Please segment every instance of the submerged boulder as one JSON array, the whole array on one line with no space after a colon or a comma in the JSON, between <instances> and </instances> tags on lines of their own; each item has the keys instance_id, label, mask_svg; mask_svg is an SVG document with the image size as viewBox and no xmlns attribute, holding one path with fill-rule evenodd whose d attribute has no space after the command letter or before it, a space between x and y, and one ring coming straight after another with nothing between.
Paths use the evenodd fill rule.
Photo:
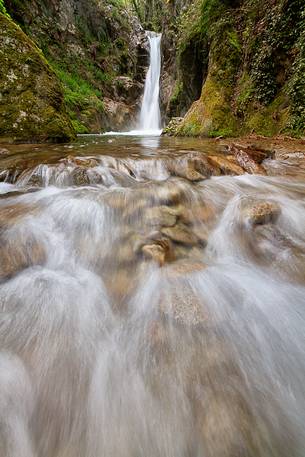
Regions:
<instances>
[{"instance_id":1,"label":"submerged boulder","mask_svg":"<svg viewBox=\"0 0 305 457\"><path fill-rule=\"evenodd\" d=\"M1 82L0 95L0 137L21 141L32 142L62 142L71 140L74 136L74 131L65 109L62 88L55 74L50 67L41 52L13 21L0 13L0 78Z\"/></svg>"},{"instance_id":2,"label":"submerged boulder","mask_svg":"<svg viewBox=\"0 0 305 457\"><path fill-rule=\"evenodd\" d=\"M261 225L269 223L273 223L276 222L281 213L281 209L279 205L275 202L271 201L261 201L257 201L251 202L243 209L242 215L244 220L252 225Z\"/></svg>"}]
</instances>

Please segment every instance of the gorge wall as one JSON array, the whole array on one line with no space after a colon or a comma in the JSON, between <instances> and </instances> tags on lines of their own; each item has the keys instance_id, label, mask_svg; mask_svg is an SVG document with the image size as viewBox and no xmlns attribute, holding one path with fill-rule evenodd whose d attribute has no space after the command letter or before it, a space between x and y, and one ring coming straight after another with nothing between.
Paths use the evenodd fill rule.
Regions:
<instances>
[{"instance_id":1,"label":"gorge wall","mask_svg":"<svg viewBox=\"0 0 305 457\"><path fill-rule=\"evenodd\" d=\"M37 45L42 51L63 86L65 103L74 128L77 133L97 133L109 129L120 129L135 118L142 93L148 57L148 50L144 31L137 17L121 1L51 0L5 0L5 8L12 18Z\"/></svg>"},{"instance_id":2,"label":"gorge wall","mask_svg":"<svg viewBox=\"0 0 305 457\"><path fill-rule=\"evenodd\" d=\"M171 49L170 53L164 52L164 70L162 82L163 102L167 120L173 116L184 116L187 109L189 109L183 120L175 127L173 132L181 135L224 136L235 136L252 133L269 136L283 134L302 137L305 133L305 5L303 0L267 0L263 2L259 0L198 0L193 2L176 0L167 3L166 9L175 13L171 15L165 14L162 24L164 32L164 46ZM177 53L173 58L175 48Z\"/></svg>"},{"instance_id":3,"label":"gorge wall","mask_svg":"<svg viewBox=\"0 0 305 457\"><path fill-rule=\"evenodd\" d=\"M62 88L55 74L41 52L35 45L32 40L28 38L16 24L3 14L0 14L0 79L1 83L0 90L0 136L8 140L13 139L19 141L70 141L74 136L74 130L65 108Z\"/></svg>"},{"instance_id":4,"label":"gorge wall","mask_svg":"<svg viewBox=\"0 0 305 457\"><path fill-rule=\"evenodd\" d=\"M171 134L195 136L238 136L253 133L268 136L281 134L299 137L304 136L305 98L305 0L187 0L0 0L0 14L6 11L12 20L2 17L1 28L15 30L20 40L33 45L41 60L39 69L28 59L26 64L36 74L47 65L49 77L56 86L56 104L52 94L46 94L37 82L27 105L40 109L37 100L45 100L53 106L57 119L65 119L67 129L63 128L62 140L70 139L75 133L91 133L132 128L139 110L148 62L148 44L143 29L162 31L162 46L161 105L164 125L173 118L177 118L167 130ZM15 96L16 86L11 80L2 93L2 131L12 133L12 125L17 123L9 113L9 105L13 105L18 119L24 110L23 97ZM42 127L34 136L30 127L25 126L21 136L26 137L26 129L29 128L28 139L44 138L57 140L58 136ZM28 78L19 76L19 94L27 91ZM8 56L9 66L19 67L20 56ZM8 70L3 65L1 79L7 78ZM2 56L11 51L2 47Z\"/></svg>"}]
</instances>

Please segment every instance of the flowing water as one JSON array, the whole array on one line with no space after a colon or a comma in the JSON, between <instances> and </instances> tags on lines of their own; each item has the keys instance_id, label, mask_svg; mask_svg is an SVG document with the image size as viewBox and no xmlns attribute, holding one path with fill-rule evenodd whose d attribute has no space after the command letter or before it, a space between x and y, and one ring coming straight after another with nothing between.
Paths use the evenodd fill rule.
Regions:
<instances>
[{"instance_id":1,"label":"flowing water","mask_svg":"<svg viewBox=\"0 0 305 457\"><path fill-rule=\"evenodd\" d=\"M266 161L267 176L225 176L211 170L208 179L188 179L188 166L190 159L220 154L213 143L177 139L83 137L73 146L9 146L13 155L0 159L0 310L0 457L305 457L305 185L304 158Z\"/></svg>"},{"instance_id":2,"label":"flowing water","mask_svg":"<svg viewBox=\"0 0 305 457\"><path fill-rule=\"evenodd\" d=\"M139 122L136 130L117 132L105 132L105 136L121 135L126 136L160 136L162 132L161 125L160 100L159 99L160 88L161 60L161 34L149 31L146 32L149 43L149 51L150 59L149 66L145 81L144 91L139 118Z\"/></svg>"},{"instance_id":3,"label":"flowing water","mask_svg":"<svg viewBox=\"0 0 305 457\"><path fill-rule=\"evenodd\" d=\"M150 64L145 83L144 93L140 116L140 130L149 131L158 131L161 127L161 119L159 103L159 84L161 68L161 52L160 48L161 42L161 35L154 32L147 32L150 48Z\"/></svg>"}]
</instances>

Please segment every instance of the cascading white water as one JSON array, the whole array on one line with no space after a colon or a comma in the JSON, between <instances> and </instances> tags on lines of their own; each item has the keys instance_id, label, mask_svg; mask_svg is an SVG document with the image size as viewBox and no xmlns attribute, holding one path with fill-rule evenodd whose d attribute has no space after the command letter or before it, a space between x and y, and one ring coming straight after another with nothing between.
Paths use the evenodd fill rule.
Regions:
<instances>
[{"instance_id":1,"label":"cascading white water","mask_svg":"<svg viewBox=\"0 0 305 457\"><path fill-rule=\"evenodd\" d=\"M159 99L160 86L159 86L161 67L161 52L160 48L161 40L161 35L154 32L147 32L150 46L150 64L145 83L145 87L140 116L140 130L147 131L159 131L161 122Z\"/></svg>"},{"instance_id":2,"label":"cascading white water","mask_svg":"<svg viewBox=\"0 0 305 457\"><path fill-rule=\"evenodd\" d=\"M80 145L45 147L39 151L26 149L26 160L16 153L0 161L0 457L305 457L305 234L305 171L302 157L299 162L272 160L264 164L269 175L219 176L217 167L213 177L194 181L188 179L190 163L203 165L207 160L202 152L175 152L174 142L149 156L140 139L94 144L88 138ZM198 148L202 148L203 140L198 140Z\"/></svg>"},{"instance_id":3,"label":"cascading white water","mask_svg":"<svg viewBox=\"0 0 305 457\"><path fill-rule=\"evenodd\" d=\"M145 82L144 92L139 119L138 125L135 130L119 132L112 132L114 131L103 133L107 136L117 135L138 136L160 136L162 131L161 126L161 117L159 100L160 86L161 62L161 37L162 35L155 32L147 31L146 33L149 41L150 49L150 63Z\"/></svg>"}]
</instances>

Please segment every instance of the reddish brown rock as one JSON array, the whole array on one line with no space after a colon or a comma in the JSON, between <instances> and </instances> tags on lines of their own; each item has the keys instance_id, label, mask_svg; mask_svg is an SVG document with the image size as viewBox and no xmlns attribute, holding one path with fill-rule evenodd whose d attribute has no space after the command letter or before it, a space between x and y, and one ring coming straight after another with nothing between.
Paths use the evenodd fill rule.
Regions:
<instances>
[{"instance_id":1,"label":"reddish brown rock","mask_svg":"<svg viewBox=\"0 0 305 457\"><path fill-rule=\"evenodd\" d=\"M231 152L235 157L239 165L248 173L253 174L257 174L266 175L266 170L258 163L251 157L251 155L248 150L237 148L237 147L233 145L229 147L230 154ZM254 153L253 156L255 156Z\"/></svg>"},{"instance_id":2,"label":"reddish brown rock","mask_svg":"<svg viewBox=\"0 0 305 457\"><path fill-rule=\"evenodd\" d=\"M242 214L243 218L248 222L253 225L258 225L276 222L281 212L280 206L274 202L262 201L258 201L247 206L243 209Z\"/></svg>"},{"instance_id":3,"label":"reddish brown rock","mask_svg":"<svg viewBox=\"0 0 305 457\"><path fill-rule=\"evenodd\" d=\"M241 166L237 164L232 162L232 160L229 160L224 157L220 156L208 156L208 159L211 165L215 168L216 172L212 174L216 175L220 174L229 175L240 175L244 174L244 170Z\"/></svg>"}]
</instances>

